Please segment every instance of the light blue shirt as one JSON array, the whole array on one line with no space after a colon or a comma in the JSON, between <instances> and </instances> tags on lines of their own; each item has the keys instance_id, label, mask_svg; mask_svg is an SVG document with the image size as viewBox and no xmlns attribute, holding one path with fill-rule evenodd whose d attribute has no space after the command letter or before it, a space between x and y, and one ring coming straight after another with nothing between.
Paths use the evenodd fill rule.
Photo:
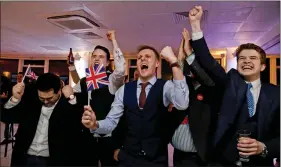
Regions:
<instances>
[{"instance_id":1,"label":"light blue shirt","mask_svg":"<svg viewBox=\"0 0 281 167\"><path fill-rule=\"evenodd\" d=\"M182 80L176 80L170 81L170 80L165 83L163 90L163 103L166 108L170 103L174 104L174 107L179 110L184 110L188 108L189 102L189 91L185 78ZM99 128L95 130L91 130L92 133L105 134L111 133L116 127L124 111L123 99L124 95L124 88L125 84L118 89L118 90L115 95L115 98L113 103L112 104L111 109L106 118L103 120L98 121L99 127ZM154 85L157 80L155 76L149 80L149 84L148 85L145 89L146 93L146 97L147 96L152 86ZM137 85L137 91L136 93L137 99L139 102L140 91L141 93L141 88L140 84L143 82L139 79L138 78Z\"/></svg>"},{"instance_id":2,"label":"light blue shirt","mask_svg":"<svg viewBox=\"0 0 281 167\"><path fill-rule=\"evenodd\" d=\"M190 129L189 124L181 124L176 130L173 135L171 145L172 143L173 147L184 152L197 152L197 151L194 145L193 140ZM193 62L195 58L195 56L196 55L192 54L185 59L190 66ZM195 86L194 84L194 89L196 90L202 85L198 82Z\"/></svg>"}]
</instances>

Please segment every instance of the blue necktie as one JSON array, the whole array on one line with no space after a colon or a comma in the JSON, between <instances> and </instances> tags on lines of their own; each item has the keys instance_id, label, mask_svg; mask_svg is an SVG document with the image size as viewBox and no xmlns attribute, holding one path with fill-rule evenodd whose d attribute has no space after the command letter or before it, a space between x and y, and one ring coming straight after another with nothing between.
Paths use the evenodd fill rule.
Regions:
<instances>
[{"instance_id":1,"label":"blue necktie","mask_svg":"<svg viewBox=\"0 0 281 167\"><path fill-rule=\"evenodd\" d=\"M251 118L254 114L254 100L253 95L250 90L252 88L252 84L250 83L248 83L247 86L248 86L247 93L247 101L248 107L249 115Z\"/></svg>"}]
</instances>

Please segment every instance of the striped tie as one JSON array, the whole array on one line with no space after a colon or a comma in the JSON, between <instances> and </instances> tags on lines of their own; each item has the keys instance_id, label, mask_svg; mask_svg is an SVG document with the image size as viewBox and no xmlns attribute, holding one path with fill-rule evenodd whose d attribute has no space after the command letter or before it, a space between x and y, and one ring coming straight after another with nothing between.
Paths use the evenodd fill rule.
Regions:
<instances>
[{"instance_id":1,"label":"striped tie","mask_svg":"<svg viewBox=\"0 0 281 167\"><path fill-rule=\"evenodd\" d=\"M250 83L248 83L247 86L248 86L247 93L247 101L248 107L249 115L251 118L254 114L254 100L253 95L250 90L252 88L252 84Z\"/></svg>"}]
</instances>

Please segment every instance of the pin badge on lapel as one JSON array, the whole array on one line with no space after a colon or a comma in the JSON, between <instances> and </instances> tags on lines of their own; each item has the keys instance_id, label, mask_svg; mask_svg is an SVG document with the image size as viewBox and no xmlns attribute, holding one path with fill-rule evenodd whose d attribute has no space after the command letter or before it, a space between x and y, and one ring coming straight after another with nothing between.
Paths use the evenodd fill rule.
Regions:
<instances>
[{"instance_id":1,"label":"pin badge on lapel","mask_svg":"<svg viewBox=\"0 0 281 167\"><path fill-rule=\"evenodd\" d=\"M181 124L185 124L183 125L188 124L188 117L185 117Z\"/></svg>"},{"instance_id":2,"label":"pin badge on lapel","mask_svg":"<svg viewBox=\"0 0 281 167\"><path fill-rule=\"evenodd\" d=\"M197 97L198 100L202 101L203 99L203 95L202 94L198 94Z\"/></svg>"}]
</instances>

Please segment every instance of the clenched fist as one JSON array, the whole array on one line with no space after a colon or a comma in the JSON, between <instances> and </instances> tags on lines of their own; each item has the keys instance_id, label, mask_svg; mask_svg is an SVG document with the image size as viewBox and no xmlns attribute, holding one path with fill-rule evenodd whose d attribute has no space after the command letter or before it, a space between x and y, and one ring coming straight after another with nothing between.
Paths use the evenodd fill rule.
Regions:
<instances>
[{"instance_id":1,"label":"clenched fist","mask_svg":"<svg viewBox=\"0 0 281 167\"><path fill-rule=\"evenodd\" d=\"M177 58L174 53L171 47L169 46L167 46L163 48L160 54L162 55L162 56L168 63L172 64L176 62L177 62Z\"/></svg>"},{"instance_id":2,"label":"clenched fist","mask_svg":"<svg viewBox=\"0 0 281 167\"><path fill-rule=\"evenodd\" d=\"M196 21L200 21L203 14L203 8L200 6L195 6L189 13L189 21L192 22Z\"/></svg>"},{"instance_id":3,"label":"clenched fist","mask_svg":"<svg viewBox=\"0 0 281 167\"><path fill-rule=\"evenodd\" d=\"M71 86L67 85L62 88L62 92L65 97L65 98L69 98L71 94L72 96L74 94L73 89Z\"/></svg>"},{"instance_id":4,"label":"clenched fist","mask_svg":"<svg viewBox=\"0 0 281 167\"><path fill-rule=\"evenodd\" d=\"M108 31L107 35L106 33L108 40L112 41L116 39L115 36L115 30L111 30L109 31Z\"/></svg>"},{"instance_id":5,"label":"clenched fist","mask_svg":"<svg viewBox=\"0 0 281 167\"><path fill-rule=\"evenodd\" d=\"M18 83L13 87L12 92L14 98L20 100L23 94L24 94L25 84L23 83Z\"/></svg>"},{"instance_id":6,"label":"clenched fist","mask_svg":"<svg viewBox=\"0 0 281 167\"><path fill-rule=\"evenodd\" d=\"M189 13L189 21L193 32L199 32L201 31L200 26L200 22L203 14L203 10L201 6L195 6Z\"/></svg>"},{"instance_id":7,"label":"clenched fist","mask_svg":"<svg viewBox=\"0 0 281 167\"><path fill-rule=\"evenodd\" d=\"M96 116L94 112L90 106L84 106L84 112L82 118L82 124L87 128L92 129L94 130L98 128L97 125Z\"/></svg>"}]
</instances>

